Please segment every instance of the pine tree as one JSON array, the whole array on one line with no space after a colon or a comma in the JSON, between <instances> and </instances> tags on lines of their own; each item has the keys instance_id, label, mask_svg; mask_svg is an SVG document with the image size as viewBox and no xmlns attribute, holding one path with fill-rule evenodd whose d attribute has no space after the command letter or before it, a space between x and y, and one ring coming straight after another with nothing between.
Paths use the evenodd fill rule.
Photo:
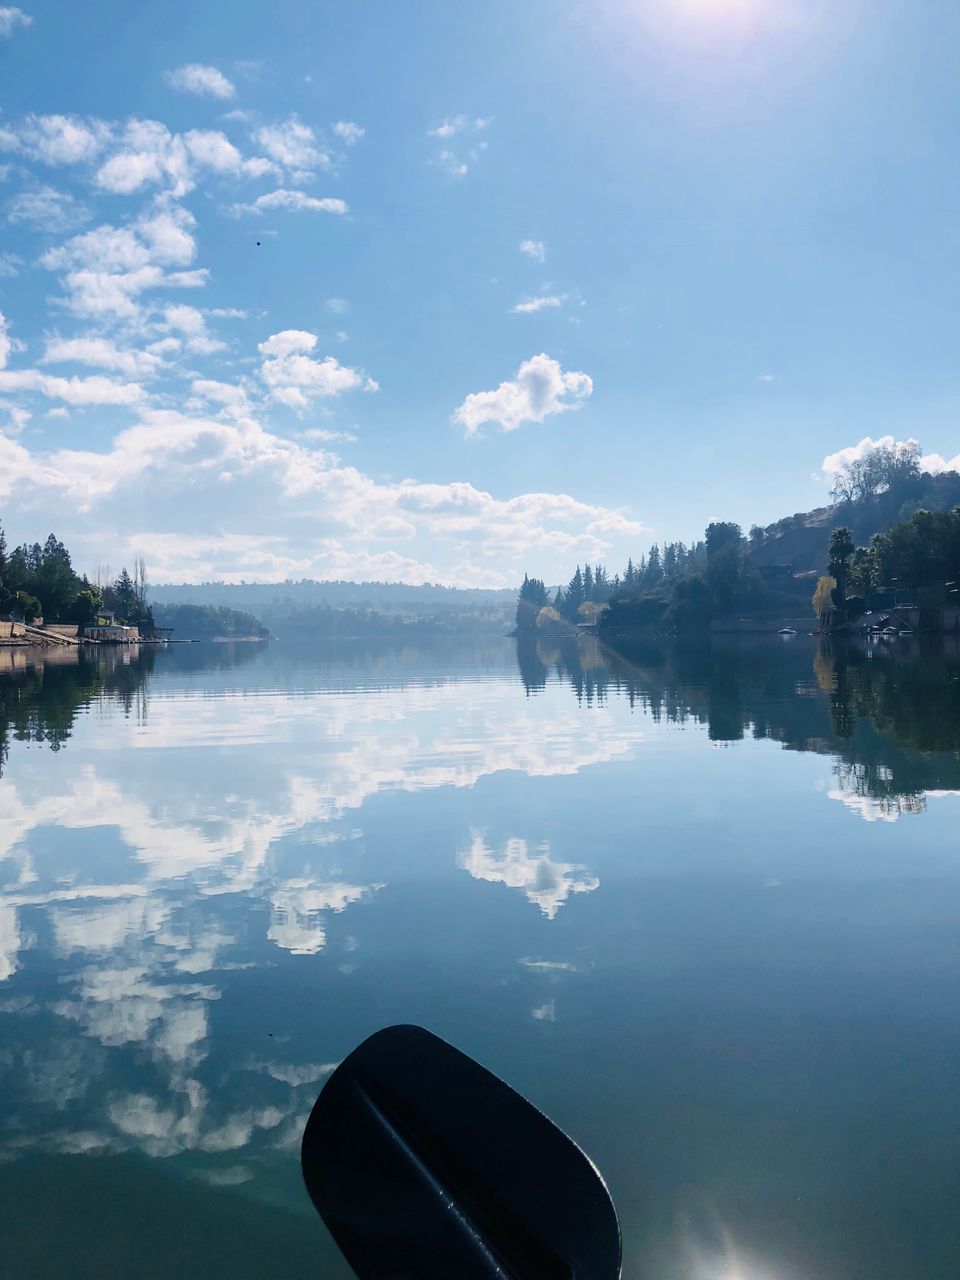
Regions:
<instances>
[{"instance_id":1,"label":"pine tree","mask_svg":"<svg viewBox=\"0 0 960 1280\"><path fill-rule=\"evenodd\" d=\"M578 565L565 593L564 602L564 616L572 620L576 619L579 608L585 599L584 584L584 576L579 565Z\"/></svg>"}]
</instances>

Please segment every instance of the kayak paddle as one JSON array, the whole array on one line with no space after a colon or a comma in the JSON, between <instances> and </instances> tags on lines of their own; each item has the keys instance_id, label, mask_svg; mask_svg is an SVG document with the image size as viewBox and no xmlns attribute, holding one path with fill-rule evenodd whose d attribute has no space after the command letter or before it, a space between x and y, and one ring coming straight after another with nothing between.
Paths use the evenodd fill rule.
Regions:
<instances>
[{"instance_id":1,"label":"kayak paddle","mask_svg":"<svg viewBox=\"0 0 960 1280\"><path fill-rule=\"evenodd\" d=\"M302 1170L310 1197L359 1280L619 1280L621 1258L620 1232L613 1203L598 1170L575 1143L527 1100L468 1056L421 1027L401 1025L378 1031L350 1054L325 1083L307 1123L301 1147Z\"/></svg>"}]
</instances>

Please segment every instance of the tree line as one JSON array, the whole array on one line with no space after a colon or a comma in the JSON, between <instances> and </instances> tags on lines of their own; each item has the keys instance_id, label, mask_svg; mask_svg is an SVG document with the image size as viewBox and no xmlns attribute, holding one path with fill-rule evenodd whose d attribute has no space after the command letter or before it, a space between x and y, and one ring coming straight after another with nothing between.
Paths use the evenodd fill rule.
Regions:
<instances>
[{"instance_id":1,"label":"tree line","mask_svg":"<svg viewBox=\"0 0 960 1280\"><path fill-rule=\"evenodd\" d=\"M706 545L703 541L687 546L681 542L654 544L635 562L631 556L623 571L610 576L602 564L577 566L567 586L557 588L552 597L541 579L525 577L519 593L516 620L518 632L530 632L564 622L570 624L594 621L610 602L664 589L697 566L705 563Z\"/></svg>"},{"instance_id":2,"label":"tree line","mask_svg":"<svg viewBox=\"0 0 960 1280\"><path fill-rule=\"evenodd\" d=\"M654 545L636 563L631 556L623 572L609 576L603 565L577 567L567 587L559 587L551 598L543 580L525 575L518 599L516 617L518 634L601 620L606 625L638 625L671 617L678 620L699 620L764 594L763 580L746 562L748 544L739 525L732 522L712 522L706 530L704 539L688 546L681 542Z\"/></svg>"},{"instance_id":3,"label":"tree line","mask_svg":"<svg viewBox=\"0 0 960 1280\"><path fill-rule=\"evenodd\" d=\"M105 611L112 614L118 623L139 627L143 632L154 628L153 613L147 599L148 583L144 558L138 558L132 575L125 566L116 577L103 583L94 583L74 570L70 552L52 532L44 543L22 544L8 551L4 531L0 525L0 617L17 616L30 623L41 616L48 623L75 623L81 627L92 626Z\"/></svg>"}]
</instances>

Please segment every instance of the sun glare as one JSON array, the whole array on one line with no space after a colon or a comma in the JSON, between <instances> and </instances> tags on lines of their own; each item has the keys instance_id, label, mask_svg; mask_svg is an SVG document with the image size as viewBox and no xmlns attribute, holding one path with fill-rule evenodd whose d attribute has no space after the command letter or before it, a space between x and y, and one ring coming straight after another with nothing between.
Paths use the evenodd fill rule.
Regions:
<instances>
[{"instance_id":1,"label":"sun glare","mask_svg":"<svg viewBox=\"0 0 960 1280\"><path fill-rule=\"evenodd\" d=\"M674 0L675 9L690 16L703 17L719 20L730 19L741 19L752 16L761 8L763 0Z\"/></svg>"}]
</instances>

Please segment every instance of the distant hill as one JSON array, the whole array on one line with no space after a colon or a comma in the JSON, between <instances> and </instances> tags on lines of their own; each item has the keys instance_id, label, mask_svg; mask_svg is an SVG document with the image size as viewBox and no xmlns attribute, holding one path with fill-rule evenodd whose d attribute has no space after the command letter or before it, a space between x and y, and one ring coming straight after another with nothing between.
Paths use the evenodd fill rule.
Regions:
<instances>
[{"instance_id":1,"label":"distant hill","mask_svg":"<svg viewBox=\"0 0 960 1280\"><path fill-rule=\"evenodd\" d=\"M751 538L749 554L750 562L755 566L791 565L794 573L825 572L829 557L828 550L831 531L841 525L848 527L857 545L867 545L873 535L909 518L916 510L949 511L960 504L960 472L946 472L939 475L924 475L906 501L901 493L890 491L878 494L867 501L834 504L784 518L762 529L762 539Z\"/></svg>"},{"instance_id":2,"label":"distant hill","mask_svg":"<svg viewBox=\"0 0 960 1280\"><path fill-rule=\"evenodd\" d=\"M177 604L157 602L153 607L154 620L157 627L163 629L172 628L176 640L198 640L240 638L266 638L268 632L258 618L249 613L222 606L218 607L187 603Z\"/></svg>"},{"instance_id":3,"label":"distant hill","mask_svg":"<svg viewBox=\"0 0 960 1280\"><path fill-rule=\"evenodd\" d=\"M385 635L406 637L468 631L502 634L512 623L516 599L515 589L451 588L428 583L419 585L373 582L299 580L279 583L208 583L155 586L149 593L159 625L178 625L158 621L179 611L182 619L176 634L181 637L184 621L195 607L202 613L228 615L237 611L254 618L275 636L356 636Z\"/></svg>"},{"instance_id":4,"label":"distant hill","mask_svg":"<svg viewBox=\"0 0 960 1280\"><path fill-rule=\"evenodd\" d=\"M150 586L150 599L157 603L188 603L239 608L260 614L264 610L283 612L310 606L350 607L392 612L401 611L437 613L447 611L459 612L480 605L515 603L516 589L456 588L427 583L417 585L383 582L328 581L304 579L272 583L242 583L207 582L196 584L170 584Z\"/></svg>"}]
</instances>

